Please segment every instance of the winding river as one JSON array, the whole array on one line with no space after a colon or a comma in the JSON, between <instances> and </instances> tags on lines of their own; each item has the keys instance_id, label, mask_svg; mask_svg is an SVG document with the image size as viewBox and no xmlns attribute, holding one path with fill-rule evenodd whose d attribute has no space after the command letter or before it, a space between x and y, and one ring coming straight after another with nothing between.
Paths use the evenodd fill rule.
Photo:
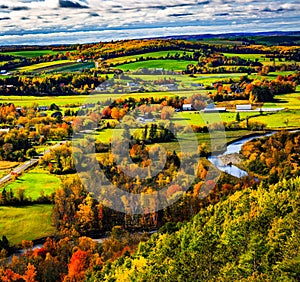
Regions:
<instances>
[{"instance_id":1,"label":"winding river","mask_svg":"<svg viewBox=\"0 0 300 282\"><path fill-rule=\"evenodd\" d=\"M208 160L216 167L221 171L225 172L235 177L240 178L245 177L243 176L248 176L247 172L233 165L229 165L225 163L221 160L221 157L232 154L237 153L239 153L243 145L247 142L252 140L256 138L260 138L270 136L276 133L277 132L271 132L266 134L260 135L251 135L253 136L243 138L239 140L235 141L228 145L225 152L220 154L208 157Z\"/></svg>"}]
</instances>

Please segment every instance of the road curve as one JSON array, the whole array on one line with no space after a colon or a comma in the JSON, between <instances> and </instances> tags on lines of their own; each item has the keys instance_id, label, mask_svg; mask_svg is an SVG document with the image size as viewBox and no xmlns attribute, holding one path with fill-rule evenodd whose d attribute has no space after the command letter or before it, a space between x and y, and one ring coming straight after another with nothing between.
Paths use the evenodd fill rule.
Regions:
<instances>
[{"instance_id":1,"label":"road curve","mask_svg":"<svg viewBox=\"0 0 300 282\"><path fill-rule=\"evenodd\" d=\"M52 148L53 149L56 148L67 142L68 141L63 141L56 144L48 149L43 153L39 156L37 156L25 162L12 170L11 172L0 179L0 185L1 185L9 181L13 178L13 175L17 175L21 174L29 168L37 164L42 157L46 154L50 152Z\"/></svg>"}]
</instances>

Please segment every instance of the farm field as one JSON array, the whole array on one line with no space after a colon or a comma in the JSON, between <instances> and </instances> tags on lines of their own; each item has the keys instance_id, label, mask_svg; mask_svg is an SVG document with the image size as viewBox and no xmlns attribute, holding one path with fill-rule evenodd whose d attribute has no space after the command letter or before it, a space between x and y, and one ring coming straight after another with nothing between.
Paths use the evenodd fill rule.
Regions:
<instances>
[{"instance_id":1,"label":"farm field","mask_svg":"<svg viewBox=\"0 0 300 282\"><path fill-rule=\"evenodd\" d=\"M195 93L199 93L199 91L196 90L192 91L157 92L137 93L131 93L121 94L123 93L115 94L106 93L100 94L96 92L96 91L89 95L60 96L49 96L45 97L27 96L9 96L9 101L17 106L31 106L35 103L41 105L45 105L50 106L54 101L56 105L61 106L74 103L75 104L82 103L80 104L87 103L97 103L98 101L102 102L104 101L111 100L119 98L126 98L133 97L137 98L148 97L169 97L179 95L177 96L182 96L189 97ZM0 102L7 102L8 99L7 96L0 96Z\"/></svg>"},{"instance_id":2,"label":"farm field","mask_svg":"<svg viewBox=\"0 0 300 282\"><path fill-rule=\"evenodd\" d=\"M19 165L19 163L17 162L4 161L0 161L0 178L4 176L9 173L10 170Z\"/></svg>"},{"instance_id":3,"label":"farm field","mask_svg":"<svg viewBox=\"0 0 300 282\"><path fill-rule=\"evenodd\" d=\"M185 52L187 55L191 55L192 53L192 52L176 50L172 50L170 51L164 51L152 52L141 54L129 56L125 56L109 59L105 60L105 62L110 63L116 63L121 64L127 62L125 61L130 61L136 59L138 59L142 57L146 59L148 57L156 58L165 57L169 54L169 55L173 55L178 54L183 55Z\"/></svg>"},{"instance_id":4,"label":"farm field","mask_svg":"<svg viewBox=\"0 0 300 282\"><path fill-rule=\"evenodd\" d=\"M77 63L77 62L73 64L67 64L63 66L58 66L53 69L45 72L49 73L58 72L63 73L72 72L76 72L81 71L86 69L90 69L95 67L95 63Z\"/></svg>"},{"instance_id":5,"label":"farm field","mask_svg":"<svg viewBox=\"0 0 300 282\"><path fill-rule=\"evenodd\" d=\"M16 180L10 183L5 186L6 191L12 190L16 196L19 189L24 189L26 199L27 198L32 198L32 200L37 200L41 195L42 190L45 196L49 195L57 190L60 186L61 181L58 176L53 175L46 171L38 167L22 175Z\"/></svg>"},{"instance_id":6,"label":"farm field","mask_svg":"<svg viewBox=\"0 0 300 282\"><path fill-rule=\"evenodd\" d=\"M178 70L182 71L182 70L186 69L187 65L196 63L196 61L175 60L147 60L149 61L132 62L134 63L123 64L116 67L124 71L134 71L141 68L146 68L150 69L157 68L162 68L166 70Z\"/></svg>"},{"instance_id":7,"label":"farm field","mask_svg":"<svg viewBox=\"0 0 300 282\"><path fill-rule=\"evenodd\" d=\"M67 64L71 64L75 62L71 60L60 60L58 61L54 61L42 63L32 65L19 68L17 70L21 72L27 72L38 71L43 69L44 70L51 68L60 67Z\"/></svg>"},{"instance_id":8,"label":"farm field","mask_svg":"<svg viewBox=\"0 0 300 282\"><path fill-rule=\"evenodd\" d=\"M271 108L278 108L283 107L281 108L295 109L299 109L300 107L300 92L298 91L295 93L287 94L283 95L279 95L275 96L275 101L273 102L264 103L264 106L262 107Z\"/></svg>"},{"instance_id":9,"label":"farm field","mask_svg":"<svg viewBox=\"0 0 300 282\"><path fill-rule=\"evenodd\" d=\"M55 228L51 224L52 205L33 205L29 206L21 207L16 207L0 206L0 229L1 231L0 236L5 235L8 239L11 244L20 244L24 240L32 240L45 237L54 234ZM5 230L5 234L1 233Z\"/></svg>"},{"instance_id":10,"label":"farm field","mask_svg":"<svg viewBox=\"0 0 300 282\"><path fill-rule=\"evenodd\" d=\"M59 51L45 50L34 50L30 51L24 51L8 52L4 52L0 53L1 54L9 55L19 57L33 58L45 55L56 55L60 53L66 53L64 52Z\"/></svg>"},{"instance_id":11,"label":"farm field","mask_svg":"<svg viewBox=\"0 0 300 282\"><path fill-rule=\"evenodd\" d=\"M284 128L295 127L299 127L300 123L300 111L298 107L298 110L287 110L272 114L265 115L254 117L250 119L252 121L264 123L267 125L267 128Z\"/></svg>"}]
</instances>

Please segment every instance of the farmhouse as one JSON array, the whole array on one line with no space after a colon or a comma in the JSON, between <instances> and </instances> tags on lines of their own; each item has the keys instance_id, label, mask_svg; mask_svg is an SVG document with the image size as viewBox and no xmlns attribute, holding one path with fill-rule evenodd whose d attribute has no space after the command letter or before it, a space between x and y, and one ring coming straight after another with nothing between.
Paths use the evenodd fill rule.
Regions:
<instances>
[{"instance_id":1,"label":"farmhouse","mask_svg":"<svg viewBox=\"0 0 300 282\"><path fill-rule=\"evenodd\" d=\"M137 119L137 121L144 124L150 122L154 122L155 120L156 119L145 116L139 116Z\"/></svg>"},{"instance_id":2,"label":"farmhouse","mask_svg":"<svg viewBox=\"0 0 300 282\"><path fill-rule=\"evenodd\" d=\"M236 105L236 110L237 112L242 111L252 111L252 105L250 104L247 104L243 105Z\"/></svg>"}]
</instances>

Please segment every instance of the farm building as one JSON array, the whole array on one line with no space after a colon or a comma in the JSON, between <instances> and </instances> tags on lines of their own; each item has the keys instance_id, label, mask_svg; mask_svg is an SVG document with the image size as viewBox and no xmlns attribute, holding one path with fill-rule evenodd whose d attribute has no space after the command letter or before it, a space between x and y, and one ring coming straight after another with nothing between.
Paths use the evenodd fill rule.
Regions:
<instances>
[{"instance_id":1,"label":"farm building","mask_svg":"<svg viewBox=\"0 0 300 282\"><path fill-rule=\"evenodd\" d=\"M137 119L137 121L142 123L144 124L150 122L154 122L155 120L155 118L153 118L146 116L139 116Z\"/></svg>"},{"instance_id":2,"label":"farm building","mask_svg":"<svg viewBox=\"0 0 300 282\"><path fill-rule=\"evenodd\" d=\"M246 104L242 105L236 105L236 111L252 111L252 105L250 104Z\"/></svg>"},{"instance_id":3,"label":"farm building","mask_svg":"<svg viewBox=\"0 0 300 282\"><path fill-rule=\"evenodd\" d=\"M183 104L182 109L184 111L190 111L195 109L193 107L192 104Z\"/></svg>"},{"instance_id":4,"label":"farm building","mask_svg":"<svg viewBox=\"0 0 300 282\"><path fill-rule=\"evenodd\" d=\"M222 112L226 112L226 107L207 107L201 111L204 113L211 113Z\"/></svg>"},{"instance_id":5,"label":"farm building","mask_svg":"<svg viewBox=\"0 0 300 282\"><path fill-rule=\"evenodd\" d=\"M3 133L8 133L10 130L10 128L2 128L1 130L0 128L0 133L5 132Z\"/></svg>"}]
</instances>

